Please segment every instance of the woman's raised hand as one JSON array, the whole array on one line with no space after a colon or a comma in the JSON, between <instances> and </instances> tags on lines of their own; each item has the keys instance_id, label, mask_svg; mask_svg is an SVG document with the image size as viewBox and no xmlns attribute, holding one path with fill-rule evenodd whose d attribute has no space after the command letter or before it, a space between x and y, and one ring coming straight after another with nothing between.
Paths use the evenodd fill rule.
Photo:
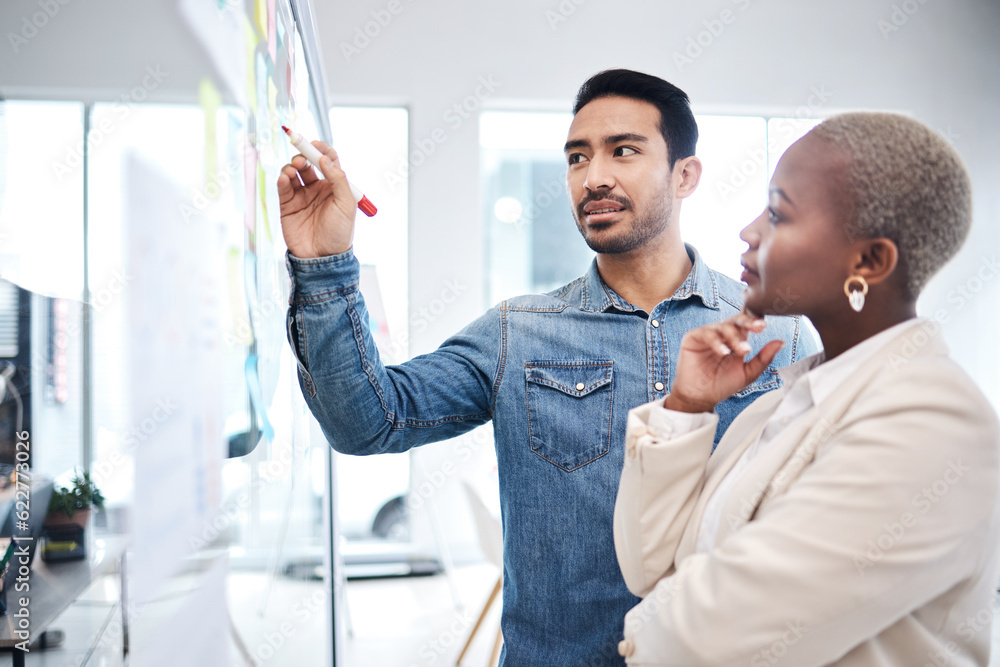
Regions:
<instances>
[{"instance_id":1,"label":"woman's raised hand","mask_svg":"<svg viewBox=\"0 0 1000 667\"><path fill-rule=\"evenodd\" d=\"M721 322L709 324L690 331L683 338L679 355L676 374L671 391L663 403L666 408L686 412L712 412L718 403L746 387L764 371L785 343L780 340L773 340L766 344L756 356L745 362L745 356L752 350L747 340L750 333L760 333L766 326L765 320L745 310Z\"/></svg>"}]
</instances>

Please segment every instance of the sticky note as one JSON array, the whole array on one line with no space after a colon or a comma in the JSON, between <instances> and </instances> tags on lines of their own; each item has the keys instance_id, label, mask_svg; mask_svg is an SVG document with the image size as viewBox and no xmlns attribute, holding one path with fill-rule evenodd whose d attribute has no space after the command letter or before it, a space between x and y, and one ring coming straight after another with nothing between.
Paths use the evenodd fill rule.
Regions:
<instances>
[{"instance_id":1,"label":"sticky note","mask_svg":"<svg viewBox=\"0 0 1000 667\"><path fill-rule=\"evenodd\" d=\"M203 78L199 84L199 103L203 111L205 119L205 192L210 192L209 186L218 175L217 111L221 103L221 96L211 79Z\"/></svg>"}]
</instances>

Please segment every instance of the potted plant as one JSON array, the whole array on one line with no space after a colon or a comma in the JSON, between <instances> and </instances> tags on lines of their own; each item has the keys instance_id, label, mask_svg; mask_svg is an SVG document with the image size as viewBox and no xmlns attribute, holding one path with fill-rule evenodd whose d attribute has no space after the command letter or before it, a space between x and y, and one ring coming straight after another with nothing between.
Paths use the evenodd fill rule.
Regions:
<instances>
[{"instance_id":1,"label":"potted plant","mask_svg":"<svg viewBox=\"0 0 1000 667\"><path fill-rule=\"evenodd\" d=\"M50 500L45 521L45 527L73 524L85 527L91 511L91 507L95 506L100 510L104 510L104 497L86 471L73 475L70 488L60 486L53 489Z\"/></svg>"}]
</instances>

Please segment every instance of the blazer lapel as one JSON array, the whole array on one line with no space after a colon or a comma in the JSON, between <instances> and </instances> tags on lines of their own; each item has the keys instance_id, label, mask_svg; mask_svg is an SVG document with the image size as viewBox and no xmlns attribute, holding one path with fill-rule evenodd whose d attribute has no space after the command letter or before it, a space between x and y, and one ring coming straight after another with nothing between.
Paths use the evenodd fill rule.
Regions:
<instances>
[{"instance_id":1,"label":"blazer lapel","mask_svg":"<svg viewBox=\"0 0 1000 667\"><path fill-rule=\"evenodd\" d=\"M946 355L948 350L938 330L929 333L922 325L915 329L908 329L889 342L825 400L779 434L741 475L725 505L714 544L719 544L753 518L761 504L775 493L781 492L797 479L806 465L814 459L817 451L831 438L844 415L876 374L891 372L914 357ZM753 431L753 437L741 443L712 474L699 501L697 523L688 526L688 532L697 533L707 498L718 486L762 428L777 405L776 400L769 408L763 420ZM914 343L920 331L924 334L922 346Z\"/></svg>"},{"instance_id":2,"label":"blazer lapel","mask_svg":"<svg viewBox=\"0 0 1000 667\"><path fill-rule=\"evenodd\" d=\"M706 468L706 482L701 492L695 509L678 546L676 560L678 562L695 551L699 529L707 502L721 481L736 463L742 454L755 440L769 417L784 395L783 387L766 394L747 407L732 423L710 458Z\"/></svg>"},{"instance_id":3,"label":"blazer lapel","mask_svg":"<svg viewBox=\"0 0 1000 667\"><path fill-rule=\"evenodd\" d=\"M724 506L722 519L719 523L714 545L721 544L725 538L751 520L760 505L773 491L772 485L776 474L801 446L814 439L805 436L818 421L817 409L795 421L771 442L765 446L764 450L741 474ZM810 455L804 451L795 455L801 457ZM815 455L815 447L811 452Z\"/></svg>"}]
</instances>

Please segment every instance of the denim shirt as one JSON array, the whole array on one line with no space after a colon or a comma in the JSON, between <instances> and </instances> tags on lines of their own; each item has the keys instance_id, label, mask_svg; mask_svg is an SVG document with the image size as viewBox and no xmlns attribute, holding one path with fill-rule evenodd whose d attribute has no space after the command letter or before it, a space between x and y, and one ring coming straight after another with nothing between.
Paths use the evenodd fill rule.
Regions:
<instances>
[{"instance_id":1,"label":"denim shirt","mask_svg":"<svg viewBox=\"0 0 1000 667\"><path fill-rule=\"evenodd\" d=\"M694 265L683 284L648 314L627 302L602 282L595 261L584 276L550 293L517 297L498 304L431 352L399 365L383 366L370 333L366 308L359 289L359 265L352 252L306 260L287 256L292 283L287 332L298 362L298 376L305 399L335 451L359 455L395 452L460 435L492 419L499 470L504 552L502 630L505 643L500 664L519 667L581 667L625 664L617 652L625 613L640 600L627 591L616 558L611 525L622 465L627 411L669 393L682 337L690 329L731 316L741 310L743 285L708 268L691 246L686 247ZM716 442L735 416L759 396L781 385L775 370L818 351L798 317L768 317L767 331L750 337L753 355L772 338L787 341L771 365L751 386L716 406L720 416Z\"/></svg>"}]
</instances>

